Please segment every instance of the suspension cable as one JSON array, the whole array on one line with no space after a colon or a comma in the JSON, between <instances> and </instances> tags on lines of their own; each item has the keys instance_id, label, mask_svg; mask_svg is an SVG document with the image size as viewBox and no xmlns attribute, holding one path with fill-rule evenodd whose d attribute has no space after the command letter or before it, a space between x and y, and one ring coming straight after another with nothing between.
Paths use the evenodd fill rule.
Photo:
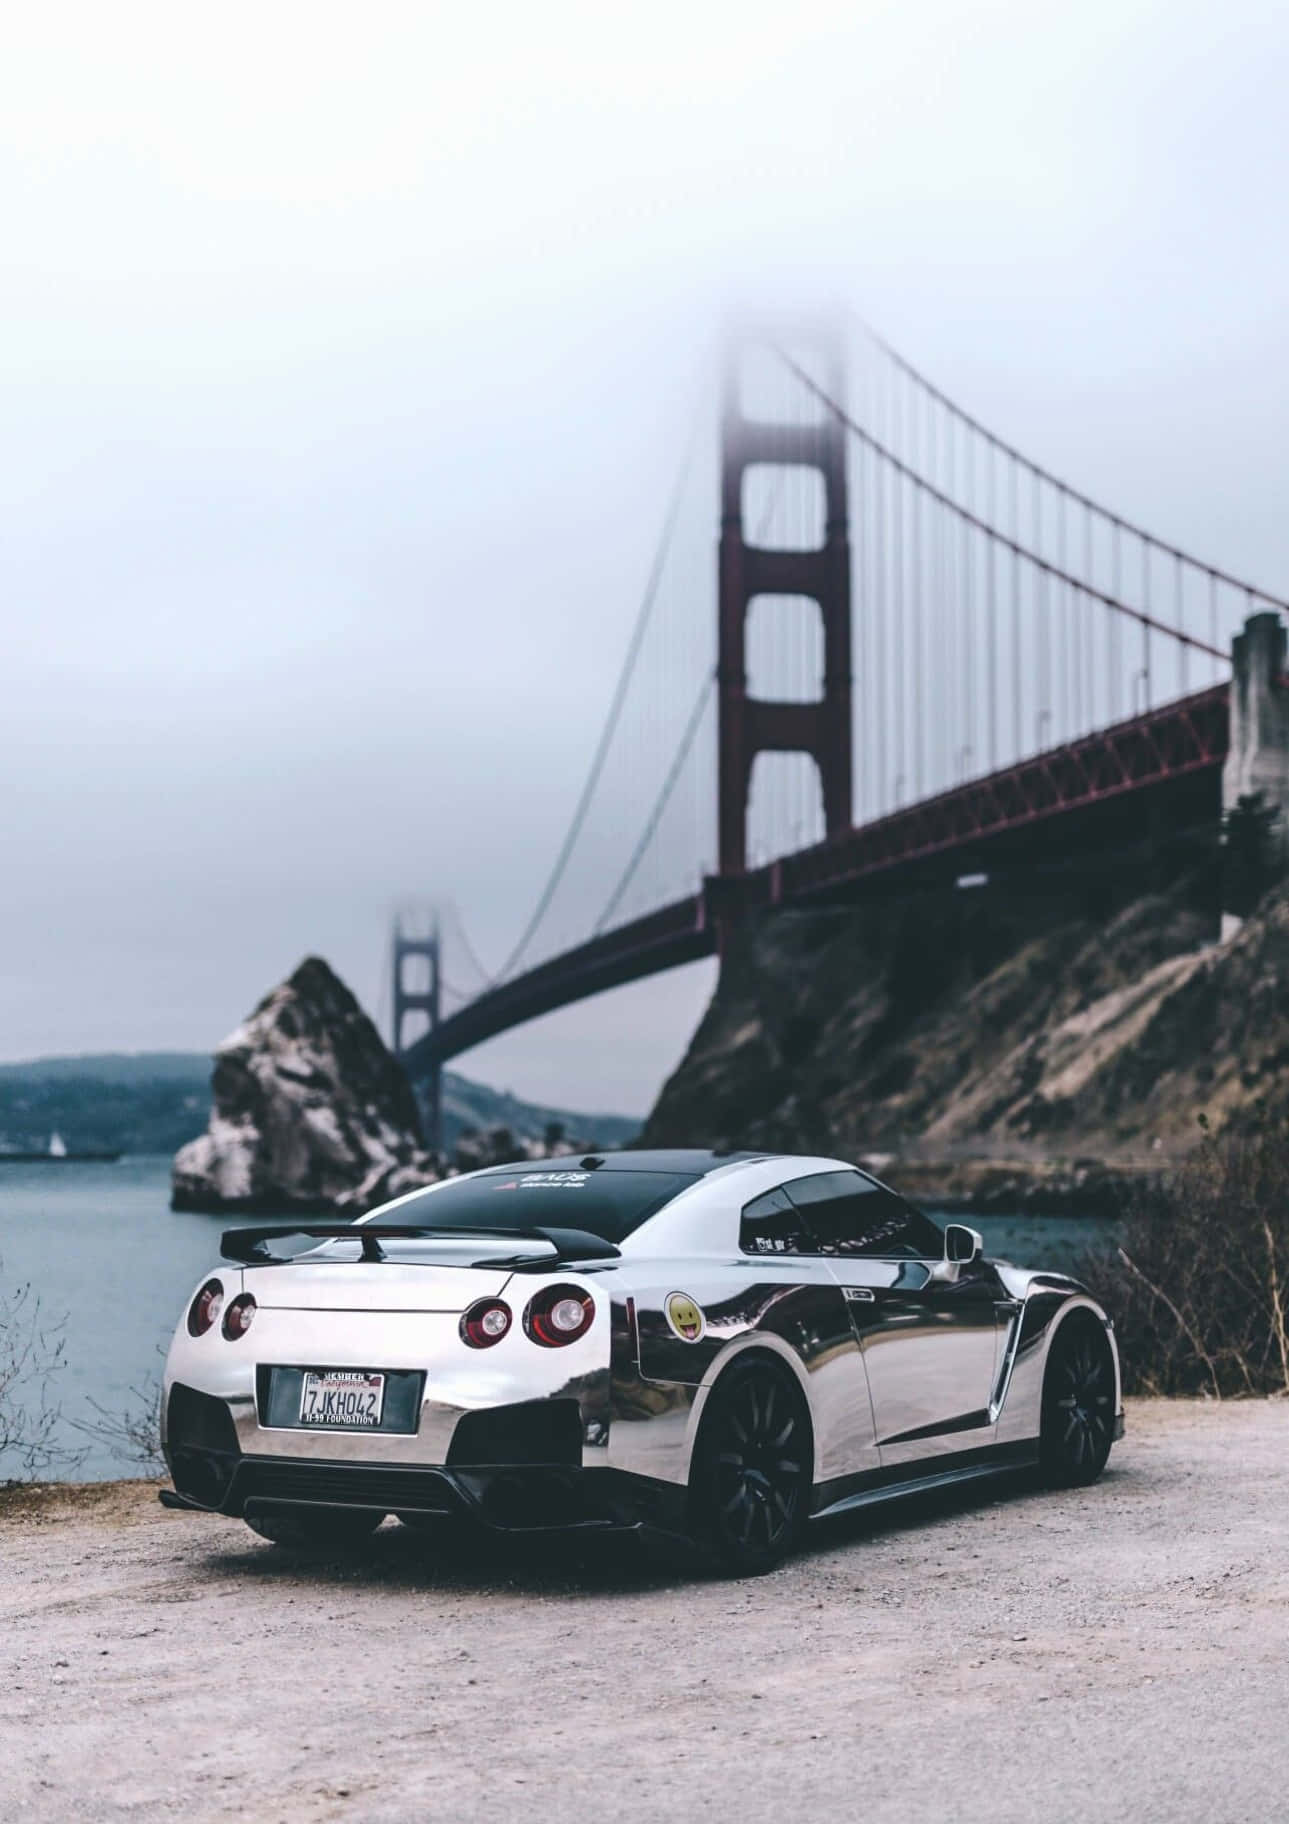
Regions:
<instances>
[{"instance_id":1,"label":"suspension cable","mask_svg":"<svg viewBox=\"0 0 1289 1824\"><path fill-rule=\"evenodd\" d=\"M905 358L853 307L846 307L850 316L882 353L910 379L966 427L988 442L993 448L1077 504L1084 507L1121 532L1125 532L1157 550L1220 582L1250 595L1274 607L1289 611L1289 603L1185 552L1103 506L1040 465L992 431L949 398ZM1200 642L1188 642L1211 652Z\"/></svg>"},{"instance_id":2,"label":"suspension cable","mask_svg":"<svg viewBox=\"0 0 1289 1824\"><path fill-rule=\"evenodd\" d=\"M454 902L448 901L444 908L451 921L452 929L467 960L478 975L485 987L495 979L482 963L470 939L459 910Z\"/></svg>"},{"instance_id":3,"label":"suspension cable","mask_svg":"<svg viewBox=\"0 0 1289 1824\"><path fill-rule=\"evenodd\" d=\"M884 462L893 473L911 481L913 485L966 526L971 526L1029 563L1044 576L1069 584L1086 596L1124 616L1223 662L1229 662L1229 654L1093 587L993 527L913 471L859 423L780 346L775 351L808 390L848 430ZM1280 604L1271 596L1252 590L1259 599L1289 609L1289 603ZM1028 464L1037 482L1045 478Z\"/></svg>"},{"instance_id":4,"label":"suspension cable","mask_svg":"<svg viewBox=\"0 0 1289 1824\"><path fill-rule=\"evenodd\" d=\"M697 735L715 682L715 673L710 673L705 678L684 729L661 789L630 858L593 928L593 936L601 933L616 910L646 852L661 819L666 809Z\"/></svg>"},{"instance_id":5,"label":"suspension cable","mask_svg":"<svg viewBox=\"0 0 1289 1824\"><path fill-rule=\"evenodd\" d=\"M606 761L659 591L678 519L697 439L700 415L696 412L622 666L593 756L571 819L549 875L533 911L517 942L489 985L494 985L509 976L523 957L554 899L584 824Z\"/></svg>"}]
</instances>

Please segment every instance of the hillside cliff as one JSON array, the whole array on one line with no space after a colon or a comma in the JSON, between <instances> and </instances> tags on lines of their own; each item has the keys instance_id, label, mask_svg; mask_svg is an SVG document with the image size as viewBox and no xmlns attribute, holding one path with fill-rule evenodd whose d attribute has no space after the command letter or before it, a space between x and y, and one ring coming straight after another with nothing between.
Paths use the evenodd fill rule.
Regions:
<instances>
[{"instance_id":1,"label":"hillside cliff","mask_svg":"<svg viewBox=\"0 0 1289 1824\"><path fill-rule=\"evenodd\" d=\"M1129 897L1103 882L1076 899L1054 891L1026 897L999 886L855 908L767 914L741 928L728 949L716 994L680 1066L664 1088L645 1129L648 1144L767 1145L871 1157L924 1192L1005 1197L1044 1181L1067 1190L1112 1171L1149 1169L1181 1155L1198 1140L1201 1113L1217 1126L1256 1103L1289 1100L1289 898L1272 897L1225 946L1217 944L1211 878L1195 876Z\"/></svg>"}]
</instances>

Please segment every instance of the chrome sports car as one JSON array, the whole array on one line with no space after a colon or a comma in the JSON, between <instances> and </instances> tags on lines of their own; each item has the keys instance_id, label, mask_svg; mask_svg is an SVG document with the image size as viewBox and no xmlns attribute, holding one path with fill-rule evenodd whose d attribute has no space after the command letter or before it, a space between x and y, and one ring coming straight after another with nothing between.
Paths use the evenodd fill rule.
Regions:
<instances>
[{"instance_id":1,"label":"chrome sports car","mask_svg":"<svg viewBox=\"0 0 1289 1824\"><path fill-rule=\"evenodd\" d=\"M242 1516L257 1533L286 1544L360 1539L391 1513L416 1526L450 1514L497 1528L638 1527L689 1537L732 1572L764 1571L782 1558L808 1520L907 1492L1030 1464L1058 1485L1093 1482L1122 1428L1118 1357L1109 1315L1075 1280L984 1259L979 1235L955 1223L943 1231L893 1190L834 1158L640 1151L493 1168L448 1180L395 1201L357 1223L232 1230L222 1238L226 1263L197 1289L175 1335L166 1367L162 1422L175 1506Z\"/></svg>"}]
</instances>

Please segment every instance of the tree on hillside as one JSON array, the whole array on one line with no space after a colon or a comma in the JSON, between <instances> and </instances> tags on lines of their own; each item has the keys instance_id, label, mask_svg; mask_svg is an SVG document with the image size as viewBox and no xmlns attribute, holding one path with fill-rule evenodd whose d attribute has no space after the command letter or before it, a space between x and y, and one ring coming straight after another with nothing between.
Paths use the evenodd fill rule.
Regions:
<instances>
[{"instance_id":1,"label":"tree on hillside","mask_svg":"<svg viewBox=\"0 0 1289 1824\"><path fill-rule=\"evenodd\" d=\"M1278 874L1278 846L1276 830L1279 814L1278 807L1267 805L1261 792L1240 795L1235 807L1224 815L1222 831L1223 853L1223 910L1239 917L1247 917Z\"/></svg>"}]
</instances>

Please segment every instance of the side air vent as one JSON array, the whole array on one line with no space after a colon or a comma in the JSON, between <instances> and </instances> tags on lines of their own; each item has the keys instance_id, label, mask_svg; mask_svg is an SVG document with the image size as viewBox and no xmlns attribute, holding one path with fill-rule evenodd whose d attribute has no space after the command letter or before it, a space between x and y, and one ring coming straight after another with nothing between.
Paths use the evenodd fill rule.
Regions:
<instances>
[{"instance_id":1,"label":"side air vent","mask_svg":"<svg viewBox=\"0 0 1289 1824\"><path fill-rule=\"evenodd\" d=\"M193 1389L181 1383L175 1383L171 1389L167 1411L167 1444L172 1452L178 1449L212 1450L236 1455L240 1452L233 1419L226 1402Z\"/></svg>"},{"instance_id":2,"label":"side air vent","mask_svg":"<svg viewBox=\"0 0 1289 1824\"><path fill-rule=\"evenodd\" d=\"M576 1400L560 1399L511 1404L465 1414L457 1423L446 1459L450 1467L553 1465L580 1467L582 1460L582 1434L580 1410Z\"/></svg>"},{"instance_id":3,"label":"side air vent","mask_svg":"<svg viewBox=\"0 0 1289 1824\"><path fill-rule=\"evenodd\" d=\"M171 1391L167 1408L166 1453L177 1492L211 1509L223 1506L241 1457L233 1419L225 1402L176 1382Z\"/></svg>"}]
</instances>

